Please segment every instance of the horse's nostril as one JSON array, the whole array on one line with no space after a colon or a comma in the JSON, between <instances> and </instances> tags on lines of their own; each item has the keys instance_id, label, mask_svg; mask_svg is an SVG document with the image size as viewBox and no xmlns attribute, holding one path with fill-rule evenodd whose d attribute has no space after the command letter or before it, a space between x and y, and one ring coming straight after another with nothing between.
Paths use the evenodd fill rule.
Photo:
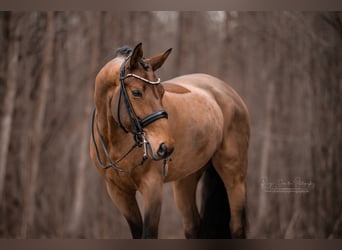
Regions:
<instances>
[{"instance_id":1,"label":"horse's nostril","mask_svg":"<svg viewBox=\"0 0 342 250\"><path fill-rule=\"evenodd\" d=\"M160 146L157 152L158 156L162 157L166 157L167 151L167 145L166 147L165 143L161 143L163 144L160 144Z\"/></svg>"},{"instance_id":2,"label":"horse's nostril","mask_svg":"<svg viewBox=\"0 0 342 250\"><path fill-rule=\"evenodd\" d=\"M161 143L163 144L160 144L160 146L157 152L158 156L165 159L166 158L172 154L174 150L174 147L168 148L165 143Z\"/></svg>"}]
</instances>

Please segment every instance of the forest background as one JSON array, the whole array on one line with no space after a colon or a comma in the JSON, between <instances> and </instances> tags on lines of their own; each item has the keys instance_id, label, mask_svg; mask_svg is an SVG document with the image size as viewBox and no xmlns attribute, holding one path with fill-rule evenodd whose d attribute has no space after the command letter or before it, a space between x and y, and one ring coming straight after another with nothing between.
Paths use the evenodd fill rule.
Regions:
<instances>
[{"instance_id":1,"label":"forest background","mask_svg":"<svg viewBox=\"0 0 342 250\"><path fill-rule=\"evenodd\" d=\"M127 224L109 198L102 179L89 159L90 120L93 104L94 79L100 68L114 56L116 48L126 45L133 46L142 41L146 56L152 56L173 47L172 54L157 75L165 80L183 74L198 72L211 74L229 83L245 100L251 114L251 137L249 153L248 186L249 238L334 238L342 236L342 125L342 14L338 12L215 12L0 12L0 238L131 238ZM171 185L167 183L164 193L160 231L160 238L183 238L180 216L173 202Z\"/></svg>"}]
</instances>

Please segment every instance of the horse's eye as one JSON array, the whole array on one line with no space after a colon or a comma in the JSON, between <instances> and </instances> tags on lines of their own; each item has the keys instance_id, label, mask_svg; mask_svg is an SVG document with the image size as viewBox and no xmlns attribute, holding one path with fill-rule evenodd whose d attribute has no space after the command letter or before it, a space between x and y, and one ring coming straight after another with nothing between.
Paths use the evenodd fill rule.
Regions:
<instances>
[{"instance_id":1,"label":"horse's eye","mask_svg":"<svg viewBox=\"0 0 342 250\"><path fill-rule=\"evenodd\" d=\"M132 90L132 95L135 97L142 97L142 92L139 90Z\"/></svg>"}]
</instances>

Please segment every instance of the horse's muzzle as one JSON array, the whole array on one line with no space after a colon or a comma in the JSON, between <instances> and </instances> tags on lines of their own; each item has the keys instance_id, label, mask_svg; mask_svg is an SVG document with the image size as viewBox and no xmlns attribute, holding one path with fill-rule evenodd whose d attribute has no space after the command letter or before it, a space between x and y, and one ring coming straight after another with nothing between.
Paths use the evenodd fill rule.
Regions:
<instances>
[{"instance_id":1,"label":"horse's muzzle","mask_svg":"<svg viewBox=\"0 0 342 250\"><path fill-rule=\"evenodd\" d=\"M174 149L173 145L172 147L166 147L168 146L164 143L161 143L157 152L157 154L161 159L165 159L171 155L174 150Z\"/></svg>"}]
</instances>

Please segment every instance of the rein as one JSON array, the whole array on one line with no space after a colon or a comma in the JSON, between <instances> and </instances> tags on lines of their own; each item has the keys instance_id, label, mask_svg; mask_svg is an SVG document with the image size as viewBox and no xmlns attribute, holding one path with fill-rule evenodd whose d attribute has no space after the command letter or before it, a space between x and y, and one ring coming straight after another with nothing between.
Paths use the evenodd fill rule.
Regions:
<instances>
[{"instance_id":1,"label":"rein","mask_svg":"<svg viewBox=\"0 0 342 250\"><path fill-rule=\"evenodd\" d=\"M97 122L96 123L96 127L100 142L101 145L106 158L109 163L109 164L105 165L102 161L99 152L94 133L96 108L95 107L92 114L91 123L91 136L94 146L97 160L101 168L106 169L110 168L111 167L115 169L120 172L125 172L130 173L133 169L134 167L128 170L122 168L117 165L121 161L139 145L136 142L124 155L114 162L111 159L107 149L103 138L99 130ZM143 160L141 164L142 165L145 158L143 156ZM145 152L144 155L145 157Z\"/></svg>"},{"instance_id":2,"label":"rein","mask_svg":"<svg viewBox=\"0 0 342 250\"><path fill-rule=\"evenodd\" d=\"M95 150L97 160L101 168L106 169L111 167L115 169L120 172L131 173L136 166L129 169L121 168L118 164L137 147L143 146L144 151L141 163L139 164L142 165L148 158L148 150L153 160L154 159L153 152L151 147L145 135L144 128L145 127L159 119L164 118L168 118L168 113L164 110L160 110L153 113L149 115L142 119L139 119L135 112L131 103L128 96L127 91L125 87L124 80L130 77L136 78L144 82L152 85L156 85L160 84L160 78L157 79L157 81L151 81L135 74L129 74L125 75L125 66L127 62L131 55L128 55L125 59L120 68L120 92L118 106L118 121L121 128L127 133L129 133L129 129L125 128L121 121L120 109L121 99L123 97L125 105L127 109L131 122L133 129L133 137L135 142L127 152L117 160L113 162L111 159L103 138L98 127L98 123L96 121L96 127L101 146L106 158L109 163L106 166L101 160L97 144L95 140L94 130L95 122L96 109L95 107L92 114L91 123L91 136ZM166 168L166 159L164 159L163 175L166 176L167 175Z\"/></svg>"}]
</instances>

